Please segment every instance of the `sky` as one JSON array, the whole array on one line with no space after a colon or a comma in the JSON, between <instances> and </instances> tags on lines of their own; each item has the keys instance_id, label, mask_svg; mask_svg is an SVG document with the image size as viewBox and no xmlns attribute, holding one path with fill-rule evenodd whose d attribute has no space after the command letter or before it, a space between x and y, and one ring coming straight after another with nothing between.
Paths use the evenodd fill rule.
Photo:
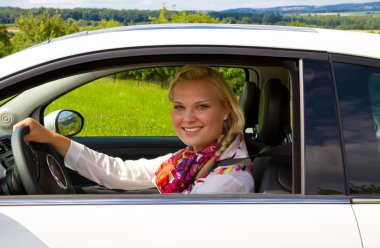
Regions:
<instances>
[{"instance_id":1,"label":"sky","mask_svg":"<svg viewBox=\"0 0 380 248\"><path fill-rule=\"evenodd\" d=\"M380 0L354 0L348 1L350 0L0 0L0 6L3 7L7 6L25 8L36 8L40 7L61 8L73 8L77 7L90 8L102 8L125 9L145 9L150 10L161 9L164 4L167 8L171 10L221 10L237 8L261 8L296 5L316 5L316 6L337 4L346 3L354 3L379 2Z\"/></svg>"}]
</instances>

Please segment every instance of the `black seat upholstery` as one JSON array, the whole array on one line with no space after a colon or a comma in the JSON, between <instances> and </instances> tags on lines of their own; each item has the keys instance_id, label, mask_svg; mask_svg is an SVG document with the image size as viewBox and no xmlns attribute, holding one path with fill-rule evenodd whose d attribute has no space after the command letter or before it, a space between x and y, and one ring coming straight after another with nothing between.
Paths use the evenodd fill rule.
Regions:
<instances>
[{"instance_id":1,"label":"black seat upholstery","mask_svg":"<svg viewBox=\"0 0 380 248\"><path fill-rule=\"evenodd\" d=\"M257 130L258 118L260 95L260 90L254 82L245 82L242 89L240 96L240 104L242 108L244 114L245 120L245 130L249 129L252 132L244 133L246 143L249 154L253 155L259 152L263 148L263 144L257 140Z\"/></svg>"},{"instance_id":2,"label":"black seat upholstery","mask_svg":"<svg viewBox=\"0 0 380 248\"><path fill-rule=\"evenodd\" d=\"M243 111L245 118L245 127L247 128L251 128L255 126L258 122L258 114L260 95L260 90L256 85L254 82L245 82L242 89L240 96L240 104L243 110Z\"/></svg>"},{"instance_id":3,"label":"black seat upholstery","mask_svg":"<svg viewBox=\"0 0 380 248\"><path fill-rule=\"evenodd\" d=\"M273 146L282 144L286 134L290 121L289 94L287 88L283 85L279 79L269 79L265 84L260 96L259 110L258 123L258 134L260 139L268 146Z\"/></svg>"},{"instance_id":4,"label":"black seat upholstery","mask_svg":"<svg viewBox=\"0 0 380 248\"><path fill-rule=\"evenodd\" d=\"M265 144L264 150L270 150L284 144L284 140L290 129L290 106L288 89L283 85L279 79L269 79L265 84L263 89L261 90L258 120L258 139ZM274 155L255 158L253 162L254 166L253 174L255 181L255 191L262 193L291 193L292 173L292 159L291 154L287 155Z\"/></svg>"}]
</instances>

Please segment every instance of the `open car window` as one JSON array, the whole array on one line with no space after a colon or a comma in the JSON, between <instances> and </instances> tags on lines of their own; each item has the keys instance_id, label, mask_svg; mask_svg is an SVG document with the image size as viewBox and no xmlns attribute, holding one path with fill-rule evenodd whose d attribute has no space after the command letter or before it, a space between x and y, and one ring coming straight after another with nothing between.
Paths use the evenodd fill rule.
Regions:
<instances>
[{"instance_id":1,"label":"open car window","mask_svg":"<svg viewBox=\"0 0 380 248\"><path fill-rule=\"evenodd\" d=\"M75 140L93 149L125 160L145 158L149 159L175 152L185 146L176 136L172 127L171 118L172 105L168 99L167 94L170 80L181 65L168 67L152 67L120 71L97 78L59 97L47 105L44 111L44 116L61 109L69 109L77 111L84 116L84 129L74 137ZM222 74L240 102L246 121L244 134L250 155L254 156L262 149L270 150L278 146L285 145L291 146L293 141L292 124L293 120L292 107L292 85L296 80L292 71L285 66L281 66L277 65L264 65L241 67L213 66L217 71ZM273 158L256 158L258 172L255 176L255 187L257 193L277 193L286 194L294 192L294 188L292 184L292 174L293 166L291 152L286 156L278 157L274 153ZM109 191L91 183L77 175L71 175L75 184L80 185L77 191L84 193L113 193L121 191ZM288 182L284 184L278 183L277 179L273 180L272 173L278 173L277 164L280 160L285 166L282 181ZM271 116L281 116L281 124L275 127L275 132L267 132L268 126L272 125ZM271 168L268 172L265 167L267 163L272 164ZM272 133L276 133L276 140L271 139ZM152 192L144 190L136 193L143 193ZM280 95L271 91L281 91ZM251 92L253 88L257 88L256 92ZM270 107L272 111L268 113Z\"/></svg>"},{"instance_id":2,"label":"open car window","mask_svg":"<svg viewBox=\"0 0 380 248\"><path fill-rule=\"evenodd\" d=\"M156 67L124 71L102 77L69 92L50 103L44 110L44 117L55 111L63 109L75 110L84 116L85 124L78 137L97 136L175 136L170 117L171 113L172 105L168 99L167 92L171 80L179 66L175 67ZM246 74L243 68L237 68L215 67L226 79L232 89L238 96L243 86Z\"/></svg>"}]
</instances>

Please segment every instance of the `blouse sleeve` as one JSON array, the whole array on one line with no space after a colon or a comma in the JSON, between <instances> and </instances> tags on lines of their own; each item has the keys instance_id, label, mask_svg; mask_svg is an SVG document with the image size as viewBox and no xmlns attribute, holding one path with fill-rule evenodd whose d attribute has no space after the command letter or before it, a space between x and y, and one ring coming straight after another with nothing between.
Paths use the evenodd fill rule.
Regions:
<instances>
[{"instance_id":1,"label":"blouse sleeve","mask_svg":"<svg viewBox=\"0 0 380 248\"><path fill-rule=\"evenodd\" d=\"M192 190L191 191L192 194L196 194L227 193L249 193L254 192L254 181L251 172L251 166L247 166L244 170L240 165L233 165L231 166L226 166L218 167L205 178L201 178L196 181Z\"/></svg>"},{"instance_id":2,"label":"blouse sleeve","mask_svg":"<svg viewBox=\"0 0 380 248\"><path fill-rule=\"evenodd\" d=\"M143 189L155 187L153 180L155 172L161 164L171 156L170 154L153 159L128 160L124 161L122 159L113 157L94 151L83 145L76 142L72 141L69 149L65 157L65 166L76 171L83 176L99 184L111 189L119 189L130 190Z\"/></svg>"}]
</instances>

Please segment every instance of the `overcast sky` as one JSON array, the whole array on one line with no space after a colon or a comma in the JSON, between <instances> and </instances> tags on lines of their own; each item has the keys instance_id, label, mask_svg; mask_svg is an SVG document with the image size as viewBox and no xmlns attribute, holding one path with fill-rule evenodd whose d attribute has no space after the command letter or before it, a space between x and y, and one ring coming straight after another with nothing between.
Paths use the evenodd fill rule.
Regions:
<instances>
[{"instance_id":1,"label":"overcast sky","mask_svg":"<svg viewBox=\"0 0 380 248\"><path fill-rule=\"evenodd\" d=\"M164 3L168 9L179 10L221 10L235 8L262 8L279 6L300 5L328 5L344 3L353 3L376 2L380 0L363 0L365 1L357 0L0 0L0 6L8 6L26 8L51 7L54 8L73 8L77 7L100 8L129 9L161 9Z\"/></svg>"}]
</instances>

